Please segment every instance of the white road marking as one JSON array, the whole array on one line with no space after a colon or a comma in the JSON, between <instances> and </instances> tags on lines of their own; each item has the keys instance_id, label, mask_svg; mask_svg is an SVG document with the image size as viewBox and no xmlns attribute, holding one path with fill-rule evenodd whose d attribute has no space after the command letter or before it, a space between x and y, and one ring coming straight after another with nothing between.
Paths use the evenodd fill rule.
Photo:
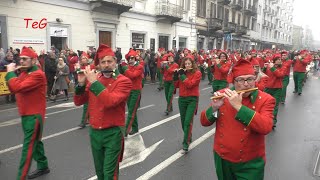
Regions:
<instances>
[{"instance_id":1,"label":"white road marking","mask_svg":"<svg viewBox=\"0 0 320 180\"><path fill-rule=\"evenodd\" d=\"M165 123L175 119L181 116L179 115L181 114L178 114L174 115L162 120L150 125L143 128L138 131L141 133L142 133L151 129Z\"/></svg>"},{"instance_id":2,"label":"white road marking","mask_svg":"<svg viewBox=\"0 0 320 180\"><path fill-rule=\"evenodd\" d=\"M65 134L79 129L81 127L76 127L63 131L47 136L42 138L42 140L50 139L51 138ZM12 151L18 149L22 147L22 144L20 144L15 146L2 150L0 150L0 154L1 154ZM141 110L149 108L155 106L153 103L152 105L150 105L143 107L142 107L137 110ZM128 113L127 111L126 114Z\"/></svg>"},{"instance_id":3,"label":"white road marking","mask_svg":"<svg viewBox=\"0 0 320 180\"><path fill-rule=\"evenodd\" d=\"M170 157L153 168L138 178L137 180L147 180L154 176L174 162L183 156L182 151L184 150L181 150L179 151ZM203 142L208 138L212 136L215 132L215 128L214 128L202 136L192 143L190 145L189 150L191 150L196 147ZM89 179L92 180L94 179Z\"/></svg>"}]
</instances>

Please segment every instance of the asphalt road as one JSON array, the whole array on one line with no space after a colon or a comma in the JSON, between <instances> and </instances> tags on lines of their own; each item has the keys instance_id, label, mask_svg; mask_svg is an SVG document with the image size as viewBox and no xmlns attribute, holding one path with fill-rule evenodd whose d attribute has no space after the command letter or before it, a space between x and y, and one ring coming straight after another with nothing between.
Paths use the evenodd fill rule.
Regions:
<instances>
[{"instance_id":1,"label":"asphalt road","mask_svg":"<svg viewBox=\"0 0 320 180\"><path fill-rule=\"evenodd\" d=\"M217 179L214 166L212 146L213 140L212 135L215 130L214 126L206 128L202 127L199 121L199 113L208 106L211 88L207 85L207 81L202 81L200 86L201 94L199 104L198 115L194 117L193 140L190 152L185 155L181 155L183 133L181 127L177 99L173 100L174 111L168 116L164 116L165 104L164 91L158 92L156 84L146 85L143 90L141 104L138 116L140 135L130 136L125 140L127 145L133 143L132 147L126 149L125 164L121 164L120 179L129 180L136 179L173 180L198 180ZM320 80L310 76L304 88L303 95L299 96L292 94L293 80L289 84L287 101L285 105L280 105L277 129L268 135L266 140L267 160L265 175L265 180L315 180L320 178L313 175L315 164L320 148L320 122L319 118L320 112L320 100L319 96ZM88 128L80 130L76 127L80 122L82 107L74 107L71 100L67 102L48 103L46 121L43 136L45 149L49 162L51 173L39 178L41 180L83 180L94 179L95 172L92 158L88 133ZM21 153L21 145L23 138L19 116L16 108L11 105L0 108L0 180L11 180L16 178L17 170ZM31 171L35 169L35 162L32 163Z\"/></svg>"}]
</instances>

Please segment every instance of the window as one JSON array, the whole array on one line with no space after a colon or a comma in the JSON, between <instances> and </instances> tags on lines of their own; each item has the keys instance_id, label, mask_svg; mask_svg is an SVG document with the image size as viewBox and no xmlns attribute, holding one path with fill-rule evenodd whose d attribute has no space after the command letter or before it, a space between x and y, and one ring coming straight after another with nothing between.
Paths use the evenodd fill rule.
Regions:
<instances>
[{"instance_id":1,"label":"window","mask_svg":"<svg viewBox=\"0 0 320 180\"><path fill-rule=\"evenodd\" d=\"M197 3L197 16L202 17L206 17L206 0L198 0Z\"/></svg>"},{"instance_id":2,"label":"window","mask_svg":"<svg viewBox=\"0 0 320 180\"><path fill-rule=\"evenodd\" d=\"M250 28L250 21L251 17L249 15L247 18L247 27ZM253 25L251 28L252 30Z\"/></svg>"},{"instance_id":3,"label":"window","mask_svg":"<svg viewBox=\"0 0 320 180\"><path fill-rule=\"evenodd\" d=\"M136 49L145 49L145 34L136 33L132 33L132 47Z\"/></svg>"},{"instance_id":4,"label":"window","mask_svg":"<svg viewBox=\"0 0 320 180\"><path fill-rule=\"evenodd\" d=\"M185 11L189 11L190 9L190 0L181 0L181 5Z\"/></svg>"},{"instance_id":5,"label":"window","mask_svg":"<svg viewBox=\"0 0 320 180\"><path fill-rule=\"evenodd\" d=\"M242 25L245 26L246 26L246 16L244 15L242 19Z\"/></svg>"},{"instance_id":6,"label":"window","mask_svg":"<svg viewBox=\"0 0 320 180\"><path fill-rule=\"evenodd\" d=\"M229 9L226 8L225 10L225 14L224 19L226 22L229 22Z\"/></svg>"},{"instance_id":7,"label":"window","mask_svg":"<svg viewBox=\"0 0 320 180\"><path fill-rule=\"evenodd\" d=\"M213 3L211 3L210 16L212 18L218 17L216 15L216 11L217 5Z\"/></svg>"},{"instance_id":8,"label":"window","mask_svg":"<svg viewBox=\"0 0 320 180\"><path fill-rule=\"evenodd\" d=\"M223 17L224 14L223 9L224 11L224 7L220 5L218 5L218 13L217 18L221 19L225 19Z\"/></svg>"},{"instance_id":9,"label":"window","mask_svg":"<svg viewBox=\"0 0 320 180\"><path fill-rule=\"evenodd\" d=\"M187 38L180 37L179 40L179 49L183 49L186 48L187 44Z\"/></svg>"},{"instance_id":10,"label":"window","mask_svg":"<svg viewBox=\"0 0 320 180\"><path fill-rule=\"evenodd\" d=\"M232 10L232 22L235 23L236 21L235 22L236 16L236 11L234 10Z\"/></svg>"},{"instance_id":11,"label":"window","mask_svg":"<svg viewBox=\"0 0 320 180\"><path fill-rule=\"evenodd\" d=\"M238 14L238 23L240 26L241 22L241 14Z\"/></svg>"}]
</instances>

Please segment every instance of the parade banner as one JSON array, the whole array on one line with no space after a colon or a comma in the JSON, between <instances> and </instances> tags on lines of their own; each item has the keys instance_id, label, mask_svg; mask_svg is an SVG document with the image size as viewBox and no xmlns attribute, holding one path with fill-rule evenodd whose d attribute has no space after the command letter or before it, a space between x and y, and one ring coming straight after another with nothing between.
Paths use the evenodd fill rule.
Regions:
<instances>
[{"instance_id":1,"label":"parade banner","mask_svg":"<svg viewBox=\"0 0 320 180\"><path fill-rule=\"evenodd\" d=\"M11 93L10 92L9 89L5 80L5 77L7 72L0 72L0 96L2 95L6 95Z\"/></svg>"}]
</instances>

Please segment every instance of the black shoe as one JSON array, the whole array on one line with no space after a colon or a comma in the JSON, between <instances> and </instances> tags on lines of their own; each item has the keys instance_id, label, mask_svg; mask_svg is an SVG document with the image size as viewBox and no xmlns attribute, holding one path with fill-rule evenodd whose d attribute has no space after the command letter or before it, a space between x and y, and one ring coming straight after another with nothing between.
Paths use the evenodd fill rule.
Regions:
<instances>
[{"instance_id":1,"label":"black shoe","mask_svg":"<svg viewBox=\"0 0 320 180\"><path fill-rule=\"evenodd\" d=\"M69 99L69 97L65 97L64 101L68 101Z\"/></svg>"},{"instance_id":2,"label":"black shoe","mask_svg":"<svg viewBox=\"0 0 320 180\"><path fill-rule=\"evenodd\" d=\"M166 110L165 113L166 117L167 116L169 115L169 111Z\"/></svg>"},{"instance_id":3,"label":"black shoe","mask_svg":"<svg viewBox=\"0 0 320 180\"><path fill-rule=\"evenodd\" d=\"M303 93L298 93L299 96L303 95L301 94Z\"/></svg>"},{"instance_id":4,"label":"black shoe","mask_svg":"<svg viewBox=\"0 0 320 180\"><path fill-rule=\"evenodd\" d=\"M86 124L84 123L82 123L78 125L79 129L82 129L86 127Z\"/></svg>"},{"instance_id":5,"label":"black shoe","mask_svg":"<svg viewBox=\"0 0 320 180\"><path fill-rule=\"evenodd\" d=\"M209 82L208 85L212 85L213 84Z\"/></svg>"},{"instance_id":6,"label":"black shoe","mask_svg":"<svg viewBox=\"0 0 320 180\"><path fill-rule=\"evenodd\" d=\"M297 91L293 91L293 93L297 93Z\"/></svg>"},{"instance_id":7,"label":"black shoe","mask_svg":"<svg viewBox=\"0 0 320 180\"><path fill-rule=\"evenodd\" d=\"M50 173L50 169L48 168L40 170L36 170L28 175L28 179L33 179L43 175L46 174Z\"/></svg>"},{"instance_id":8,"label":"black shoe","mask_svg":"<svg viewBox=\"0 0 320 180\"><path fill-rule=\"evenodd\" d=\"M273 125L272 130L275 130L276 126L277 125Z\"/></svg>"},{"instance_id":9,"label":"black shoe","mask_svg":"<svg viewBox=\"0 0 320 180\"><path fill-rule=\"evenodd\" d=\"M132 131L128 133L130 134L128 135L133 135L139 132L137 131Z\"/></svg>"},{"instance_id":10,"label":"black shoe","mask_svg":"<svg viewBox=\"0 0 320 180\"><path fill-rule=\"evenodd\" d=\"M281 104L285 104L285 102L281 102Z\"/></svg>"}]
</instances>

